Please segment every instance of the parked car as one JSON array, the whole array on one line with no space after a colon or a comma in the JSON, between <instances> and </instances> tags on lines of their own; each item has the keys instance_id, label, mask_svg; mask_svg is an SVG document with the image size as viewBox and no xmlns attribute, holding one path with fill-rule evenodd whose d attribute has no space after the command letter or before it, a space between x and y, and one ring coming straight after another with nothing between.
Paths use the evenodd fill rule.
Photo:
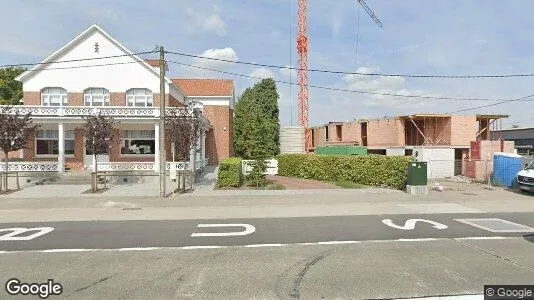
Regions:
<instances>
[{"instance_id":1,"label":"parked car","mask_svg":"<svg viewBox=\"0 0 534 300\"><path fill-rule=\"evenodd\" d=\"M517 181L518 185L521 190L534 192L534 161L533 161L525 167L525 168L518 172L517 177Z\"/></svg>"}]
</instances>

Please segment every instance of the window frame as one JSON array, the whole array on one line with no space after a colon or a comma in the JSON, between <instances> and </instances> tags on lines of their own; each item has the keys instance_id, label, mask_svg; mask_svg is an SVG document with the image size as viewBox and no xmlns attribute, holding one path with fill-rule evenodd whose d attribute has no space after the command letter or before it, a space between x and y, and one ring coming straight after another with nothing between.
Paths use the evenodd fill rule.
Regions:
<instances>
[{"instance_id":1,"label":"window frame","mask_svg":"<svg viewBox=\"0 0 534 300\"><path fill-rule=\"evenodd\" d=\"M83 95L84 106L95 107L109 107L110 105L110 92L106 88L96 87L90 87L86 89L85 88ZM94 98L99 96L103 97L102 98L102 105L94 105ZM95 93L93 92L100 90L103 93ZM87 98L89 98L89 105L86 103L88 102Z\"/></svg>"},{"instance_id":2,"label":"window frame","mask_svg":"<svg viewBox=\"0 0 534 300\"><path fill-rule=\"evenodd\" d=\"M119 152L119 156L122 157L155 157L156 146L155 131L149 129L145 130L141 129L142 130L123 130L121 137L121 142ZM129 142L128 146L132 140L139 140L154 141L154 150L153 148L154 153L152 154L145 154L126 153L122 154L122 150L126 148L125 146L126 146L125 142L129 140ZM152 136L148 138L142 137L134 137L128 136L130 131L131 132L148 132L152 133L148 135Z\"/></svg>"},{"instance_id":3,"label":"window frame","mask_svg":"<svg viewBox=\"0 0 534 300\"><path fill-rule=\"evenodd\" d=\"M144 88L131 88L126 91L126 106L129 107L154 107L154 100L153 93L150 89ZM138 102L136 101L138 97L143 99L143 104L145 105L137 105ZM143 94L140 93L142 90ZM138 92L139 94L136 93ZM132 101L129 100L131 99Z\"/></svg>"},{"instance_id":4,"label":"window frame","mask_svg":"<svg viewBox=\"0 0 534 300\"><path fill-rule=\"evenodd\" d=\"M59 107L68 106L68 94L67 90L61 87L46 87L42 89L41 90L41 106L50 107ZM51 97L59 97L60 101L59 105L50 105L50 101ZM57 93L53 93L57 91L53 91L55 90L60 91ZM44 100L46 99L47 101Z\"/></svg>"},{"instance_id":5,"label":"window frame","mask_svg":"<svg viewBox=\"0 0 534 300\"><path fill-rule=\"evenodd\" d=\"M34 154L36 158L52 158L59 157L59 142L59 138L55 138L46 137L46 133L51 131L54 132L54 131L59 133L58 130L50 129L45 129L41 130L36 130L36 135L34 141ZM38 154L37 143L38 140L54 141L58 141L58 154ZM73 158L75 157L76 147L76 140L75 131L73 130L65 130L65 147L66 145L66 141L72 141L73 143L73 154L65 154L64 156L68 158ZM43 132L44 131L45 133L45 137L39 137L39 132ZM72 139L70 136L69 132L72 132Z\"/></svg>"}]
</instances>

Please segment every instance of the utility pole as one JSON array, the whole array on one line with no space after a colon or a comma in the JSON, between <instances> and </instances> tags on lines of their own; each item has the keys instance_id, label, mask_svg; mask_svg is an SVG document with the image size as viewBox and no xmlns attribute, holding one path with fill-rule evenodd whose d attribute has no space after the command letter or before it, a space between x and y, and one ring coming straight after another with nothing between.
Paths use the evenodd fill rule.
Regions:
<instances>
[{"instance_id":1,"label":"utility pole","mask_svg":"<svg viewBox=\"0 0 534 300\"><path fill-rule=\"evenodd\" d=\"M159 49L160 55L159 68L160 66L160 94L159 98L160 104L159 134L159 175L159 194L160 198L166 198L166 164L165 129L165 70L166 70L165 66L164 47L160 45Z\"/></svg>"}]
</instances>

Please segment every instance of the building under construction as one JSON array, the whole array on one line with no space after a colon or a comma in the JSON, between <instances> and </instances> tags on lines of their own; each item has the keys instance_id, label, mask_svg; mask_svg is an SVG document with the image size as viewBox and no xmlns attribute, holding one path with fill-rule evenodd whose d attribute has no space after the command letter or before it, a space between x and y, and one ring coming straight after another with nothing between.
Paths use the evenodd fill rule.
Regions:
<instances>
[{"instance_id":1,"label":"building under construction","mask_svg":"<svg viewBox=\"0 0 534 300\"><path fill-rule=\"evenodd\" d=\"M429 161L429 177L437 178L458 175L469 175L474 178L483 180L486 175L486 163L492 159L492 152L513 152L514 147L513 142L504 142L500 136L493 134L501 121L509 115L460 115L438 114L413 114L381 119L363 120L358 120L350 122L331 122L325 125L311 128L312 151L319 147L341 145L362 146L367 148L367 153L373 154L413 156L417 151L417 159ZM479 161L479 163L470 163L470 161Z\"/></svg>"}]
</instances>

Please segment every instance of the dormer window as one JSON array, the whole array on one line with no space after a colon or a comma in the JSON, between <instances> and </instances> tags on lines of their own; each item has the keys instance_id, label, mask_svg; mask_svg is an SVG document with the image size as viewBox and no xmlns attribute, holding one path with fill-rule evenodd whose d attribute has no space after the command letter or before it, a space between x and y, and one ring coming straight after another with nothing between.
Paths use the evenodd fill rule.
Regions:
<instances>
[{"instance_id":1,"label":"dormer window","mask_svg":"<svg viewBox=\"0 0 534 300\"><path fill-rule=\"evenodd\" d=\"M110 94L108 90L104 88L89 88L84 91L84 105L87 106L109 106L110 104Z\"/></svg>"},{"instance_id":2,"label":"dormer window","mask_svg":"<svg viewBox=\"0 0 534 300\"><path fill-rule=\"evenodd\" d=\"M57 87L47 87L49 88L44 88L41 92L41 105L44 106L66 106L68 102L68 99L67 92L65 89Z\"/></svg>"},{"instance_id":3,"label":"dormer window","mask_svg":"<svg viewBox=\"0 0 534 300\"><path fill-rule=\"evenodd\" d=\"M126 94L127 106L140 107L152 107L153 105L153 96L152 91L148 89L138 88L134 88L129 90L128 90Z\"/></svg>"}]
</instances>

